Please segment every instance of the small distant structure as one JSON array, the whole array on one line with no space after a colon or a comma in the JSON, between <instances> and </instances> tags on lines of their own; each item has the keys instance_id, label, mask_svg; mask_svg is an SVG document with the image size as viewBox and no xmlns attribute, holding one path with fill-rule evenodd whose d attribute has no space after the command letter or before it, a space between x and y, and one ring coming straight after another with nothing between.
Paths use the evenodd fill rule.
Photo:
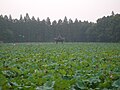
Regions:
<instances>
[{"instance_id":1,"label":"small distant structure","mask_svg":"<svg viewBox=\"0 0 120 90\"><path fill-rule=\"evenodd\" d=\"M58 37L54 38L54 39L57 45L58 41L59 42L63 43L65 39L66 38L63 38L59 33Z\"/></svg>"},{"instance_id":2,"label":"small distant structure","mask_svg":"<svg viewBox=\"0 0 120 90\"><path fill-rule=\"evenodd\" d=\"M2 42L4 41L0 41L0 44L4 43Z\"/></svg>"}]
</instances>

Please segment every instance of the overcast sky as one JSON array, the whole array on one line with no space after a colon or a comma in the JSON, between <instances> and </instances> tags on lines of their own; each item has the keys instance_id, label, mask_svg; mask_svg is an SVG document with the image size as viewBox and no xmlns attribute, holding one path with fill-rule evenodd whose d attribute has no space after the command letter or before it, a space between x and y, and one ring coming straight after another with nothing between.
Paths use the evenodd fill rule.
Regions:
<instances>
[{"instance_id":1,"label":"overcast sky","mask_svg":"<svg viewBox=\"0 0 120 90\"><path fill-rule=\"evenodd\" d=\"M61 19L63 20L65 16L67 16L69 20L70 17L73 21L76 18L83 21L86 20L94 22L99 18L103 17L104 16L111 15L111 13L113 10L115 14L118 13L120 14L120 0L0 0L0 14L4 15L8 15L11 14L13 18L17 18L19 19L21 13L24 17L26 13L28 13L30 17L35 16L35 18L39 17L41 19L39 20L47 19L45 18L50 17L51 20L56 20Z\"/></svg>"}]
</instances>

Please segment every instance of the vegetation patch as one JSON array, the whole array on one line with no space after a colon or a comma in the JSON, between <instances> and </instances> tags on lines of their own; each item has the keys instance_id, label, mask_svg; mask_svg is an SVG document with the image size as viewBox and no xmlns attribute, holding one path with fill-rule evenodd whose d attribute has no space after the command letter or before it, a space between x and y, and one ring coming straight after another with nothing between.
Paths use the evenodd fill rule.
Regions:
<instances>
[{"instance_id":1,"label":"vegetation patch","mask_svg":"<svg viewBox=\"0 0 120 90\"><path fill-rule=\"evenodd\" d=\"M119 90L120 88L120 44L118 43L68 43L60 44L62 43L57 44L49 43L21 43L11 44L13 43L5 44L4 43L0 45L0 89L5 90L13 89L16 90L24 90L28 89L41 90L93 90L100 90L105 89L114 90L112 89Z\"/></svg>"}]
</instances>

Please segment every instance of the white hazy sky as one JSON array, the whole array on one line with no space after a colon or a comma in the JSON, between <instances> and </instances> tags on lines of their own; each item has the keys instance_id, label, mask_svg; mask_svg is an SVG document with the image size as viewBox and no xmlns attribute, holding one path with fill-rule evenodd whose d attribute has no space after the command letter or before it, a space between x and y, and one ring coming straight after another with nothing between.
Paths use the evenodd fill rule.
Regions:
<instances>
[{"instance_id":1,"label":"white hazy sky","mask_svg":"<svg viewBox=\"0 0 120 90\"><path fill-rule=\"evenodd\" d=\"M4 15L8 15L11 14L13 18L17 18L19 19L21 13L24 17L26 13L29 13L30 17L35 16L36 18L38 17L41 19L39 20L46 19L48 16L52 20L64 19L65 16L67 16L68 20L70 17L73 21L76 17L79 20L86 20L94 22L99 18L103 17L104 16L111 15L112 10L113 11L116 13L114 14L119 13L120 15L120 0L0 0L0 14Z\"/></svg>"}]
</instances>

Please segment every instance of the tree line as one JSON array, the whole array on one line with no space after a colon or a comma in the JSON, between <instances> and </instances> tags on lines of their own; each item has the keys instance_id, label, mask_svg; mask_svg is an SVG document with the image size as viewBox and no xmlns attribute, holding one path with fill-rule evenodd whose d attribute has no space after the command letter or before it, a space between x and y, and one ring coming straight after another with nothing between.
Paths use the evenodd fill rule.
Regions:
<instances>
[{"instance_id":1,"label":"tree line","mask_svg":"<svg viewBox=\"0 0 120 90\"><path fill-rule=\"evenodd\" d=\"M74 22L72 19L68 19L65 15L65 17L63 20L59 19L58 21L55 20L51 22L50 18L48 16L46 20L45 19L41 20L38 17L36 20L34 16L32 16L32 18L30 18L28 13L25 14L27 15L23 17L21 14L19 19L13 19L11 15L7 16L8 15L0 15L0 41L7 42L53 42L55 37L56 37L59 35L60 35L65 38L65 41L68 42L120 42L120 14L115 14L112 12L113 13L109 16L105 16L97 20L96 23L85 21L81 22L83 21L77 19L76 18Z\"/></svg>"}]
</instances>

